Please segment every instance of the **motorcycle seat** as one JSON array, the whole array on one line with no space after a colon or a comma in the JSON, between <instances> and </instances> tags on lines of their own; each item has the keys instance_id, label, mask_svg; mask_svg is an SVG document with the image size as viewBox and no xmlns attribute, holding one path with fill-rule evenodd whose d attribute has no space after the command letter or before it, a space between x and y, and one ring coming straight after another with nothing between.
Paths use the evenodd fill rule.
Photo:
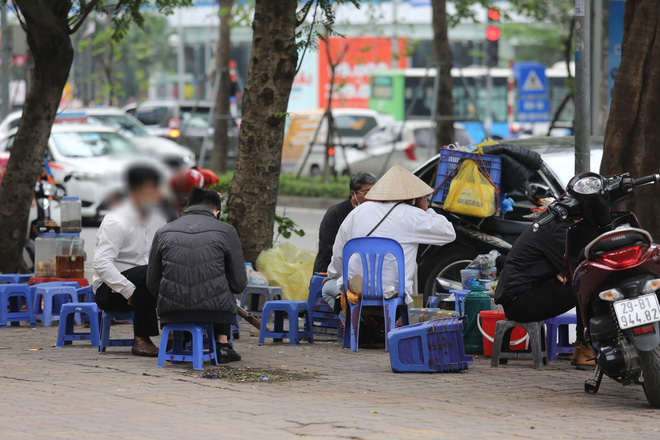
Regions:
<instances>
[{"instance_id":1,"label":"motorcycle seat","mask_svg":"<svg viewBox=\"0 0 660 440\"><path fill-rule=\"evenodd\" d=\"M633 228L622 228L602 234L587 245L584 251L584 257L590 260L594 260L605 253L632 246L642 245L647 246L651 245L652 239L649 233L641 229ZM580 261L584 258L578 258ZM583 256L581 252L580 257Z\"/></svg>"}]
</instances>

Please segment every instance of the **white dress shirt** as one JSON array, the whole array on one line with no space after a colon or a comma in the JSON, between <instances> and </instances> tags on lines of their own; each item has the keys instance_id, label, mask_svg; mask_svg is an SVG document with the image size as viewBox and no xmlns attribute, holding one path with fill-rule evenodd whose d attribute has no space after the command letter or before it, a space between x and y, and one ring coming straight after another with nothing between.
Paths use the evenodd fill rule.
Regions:
<instances>
[{"instance_id":1,"label":"white dress shirt","mask_svg":"<svg viewBox=\"0 0 660 440\"><path fill-rule=\"evenodd\" d=\"M413 278L415 273L418 244L428 244L442 246L455 240L455 232L453 226L444 216L438 214L432 209L424 210L401 202L387 217L370 236L395 239L402 247L405 258L405 286L407 294L413 294ZM345 244L351 239L366 236L397 202L366 202L354 209L347 217L342 224L337 235L333 248L333 256L328 271L328 277L342 284L342 255ZM383 291L393 288L398 290L398 273L396 263L392 255L388 254L383 265ZM362 260L355 254L349 262L349 279L357 274L362 274Z\"/></svg>"},{"instance_id":2,"label":"white dress shirt","mask_svg":"<svg viewBox=\"0 0 660 440\"><path fill-rule=\"evenodd\" d=\"M119 293L128 299L132 296L135 289L134 284L124 277L121 272L139 266L147 265L150 251L154 236L157 230L167 222L161 214L153 214L146 219L142 219L134 206L131 202L126 202L106 215L96 235L96 243L93 264L94 273L93 280L93 288L95 292L103 282L114 291Z\"/></svg>"}]
</instances>

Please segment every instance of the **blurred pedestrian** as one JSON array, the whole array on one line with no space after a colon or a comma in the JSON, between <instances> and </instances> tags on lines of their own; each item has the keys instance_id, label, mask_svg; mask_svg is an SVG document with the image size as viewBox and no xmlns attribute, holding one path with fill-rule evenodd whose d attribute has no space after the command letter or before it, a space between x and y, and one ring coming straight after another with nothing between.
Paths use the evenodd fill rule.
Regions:
<instances>
[{"instance_id":1,"label":"blurred pedestrian","mask_svg":"<svg viewBox=\"0 0 660 440\"><path fill-rule=\"evenodd\" d=\"M157 170L143 166L134 166L127 172L128 199L107 214L104 219L97 233L93 264L94 271L93 284L97 304L102 310L122 312L133 311L135 339L132 348L133 355L157 357L158 349L149 338L159 334L155 297L150 295L146 284L147 262L153 238L158 228L165 224L159 206L161 195L159 188L161 177Z\"/></svg>"},{"instance_id":2,"label":"blurred pedestrian","mask_svg":"<svg viewBox=\"0 0 660 440\"><path fill-rule=\"evenodd\" d=\"M217 342L218 362L225 363L242 360L229 341L231 326L237 322L237 308L234 292L243 292L247 285L244 257L238 235L234 227L217 219L221 209L221 199L218 192L197 187L192 189L188 197L188 207L180 217L157 231L150 254L147 281L150 292L158 298L158 310L162 324L173 323L193 323L202 322L214 324L214 331Z\"/></svg>"},{"instance_id":3,"label":"blurred pedestrian","mask_svg":"<svg viewBox=\"0 0 660 440\"><path fill-rule=\"evenodd\" d=\"M327 211L322 220L319 230L319 238L318 251L314 265L314 273L326 273L332 257L332 250L337 233L342 223L352 210L366 201L366 197L369 191L377 181L376 176L371 173L359 171L352 175L350 182L350 194L349 198L338 204L331 206Z\"/></svg>"}]
</instances>

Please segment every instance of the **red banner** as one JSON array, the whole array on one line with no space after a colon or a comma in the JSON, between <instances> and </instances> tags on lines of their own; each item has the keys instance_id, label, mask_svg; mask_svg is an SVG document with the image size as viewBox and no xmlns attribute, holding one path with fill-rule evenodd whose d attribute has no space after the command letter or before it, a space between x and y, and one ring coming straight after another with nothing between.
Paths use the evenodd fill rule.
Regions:
<instances>
[{"instance_id":1,"label":"red banner","mask_svg":"<svg viewBox=\"0 0 660 440\"><path fill-rule=\"evenodd\" d=\"M379 70L387 70L392 68L392 39L383 37L360 37L352 38L330 37L329 42L329 50L327 50L325 42L320 41L319 48L319 107L326 108L330 91L331 65L328 58L328 51L333 64L337 65L335 72L336 77L333 90L332 103L333 107L368 108L368 103L370 86L369 79L371 72ZM398 54L405 54L405 39L399 39L398 46ZM398 58L397 67L402 68L407 67L406 57L403 55Z\"/></svg>"}]
</instances>

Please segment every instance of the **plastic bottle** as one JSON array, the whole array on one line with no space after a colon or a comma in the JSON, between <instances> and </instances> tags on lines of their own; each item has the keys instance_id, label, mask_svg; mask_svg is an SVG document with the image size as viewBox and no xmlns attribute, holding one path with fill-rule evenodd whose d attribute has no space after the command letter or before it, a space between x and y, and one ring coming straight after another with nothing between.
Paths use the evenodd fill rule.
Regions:
<instances>
[{"instance_id":1,"label":"plastic bottle","mask_svg":"<svg viewBox=\"0 0 660 440\"><path fill-rule=\"evenodd\" d=\"M467 295L465 299L465 315L468 321L463 330L464 347L467 354L483 354L483 341L482 336L478 328L477 322L480 312L486 310L491 310L491 299L483 285L477 283L473 283L471 291Z\"/></svg>"},{"instance_id":2,"label":"plastic bottle","mask_svg":"<svg viewBox=\"0 0 660 440\"><path fill-rule=\"evenodd\" d=\"M57 234L53 233L42 233L35 240L35 263L34 268L35 276L40 277L56 277L56 252Z\"/></svg>"},{"instance_id":3,"label":"plastic bottle","mask_svg":"<svg viewBox=\"0 0 660 440\"><path fill-rule=\"evenodd\" d=\"M78 197L67 196L62 198L60 203L61 221L61 233L80 233L82 229L82 219L81 212L82 204Z\"/></svg>"}]
</instances>

